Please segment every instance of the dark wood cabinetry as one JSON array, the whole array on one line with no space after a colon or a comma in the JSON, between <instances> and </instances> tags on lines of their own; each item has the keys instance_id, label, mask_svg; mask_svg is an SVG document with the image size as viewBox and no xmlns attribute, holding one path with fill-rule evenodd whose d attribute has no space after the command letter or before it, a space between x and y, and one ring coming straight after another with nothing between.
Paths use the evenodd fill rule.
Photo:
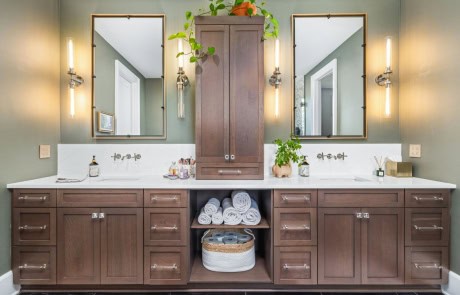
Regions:
<instances>
[{"instance_id":1,"label":"dark wood cabinetry","mask_svg":"<svg viewBox=\"0 0 460 295\"><path fill-rule=\"evenodd\" d=\"M216 47L215 55L203 58L196 67L196 139L197 179L263 179L264 108L264 68L263 17L242 17L238 18L226 17L196 17L196 38L205 48L209 46Z\"/></svg>"}]
</instances>

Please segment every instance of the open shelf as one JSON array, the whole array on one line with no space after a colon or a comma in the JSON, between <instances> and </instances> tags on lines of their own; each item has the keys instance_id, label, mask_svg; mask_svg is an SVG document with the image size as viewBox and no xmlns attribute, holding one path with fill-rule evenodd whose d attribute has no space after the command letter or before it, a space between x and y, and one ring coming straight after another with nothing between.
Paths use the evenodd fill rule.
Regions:
<instances>
[{"instance_id":1,"label":"open shelf","mask_svg":"<svg viewBox=\"0 0 460 295\"><path fill-rule=\"evenodd\" d=\"M270 275L268 273L266 269L265 262L264 258L260 257L256 257L256 264L254 268L248 271L231 273L232 272L215 272L208 270L204 267L202 263L201 256L197 255L194 260L191 272L190 281L192 283L206 283L210 282L217 283L271 283Z\"/></svg>"},{"instance_id":2,"label":"open shelf","mask_svg":"<svg viewBox=\"0 0 460 295\"><path fill-rule=\"evenodd\" d=\"M191 225L192 230L193 229L229 229L240 228L261 229L268 229L271 227L266 219L262 217L261 222L257 225L245 225L241 224L239 225L223 225L225 224L219 225L211 224L207 225L203 225L198 223L198 217L197 218L196 216Z\"/></svg>"}]
</instances>

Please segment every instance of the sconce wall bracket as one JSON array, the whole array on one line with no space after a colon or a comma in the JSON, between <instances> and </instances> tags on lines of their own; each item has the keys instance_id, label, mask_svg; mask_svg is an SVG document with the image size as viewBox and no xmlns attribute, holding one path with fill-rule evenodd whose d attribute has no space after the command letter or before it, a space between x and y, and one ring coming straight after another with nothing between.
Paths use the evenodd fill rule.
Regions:
<instances>
[{"instance_id":1,"label":"sconce wall bracket","mask_svg":"<svg viewBox=\"0 0 460 295\"><path fill-rule=\"evenodd\" d=\"M84 79L80 76L76 74L76 72L72 69L71 68L68 72L68 74L70 77L69 85L72 89L73 88L77 87L84 83Z\"/></svg>"},{"instance_id":2,"label":"sconce wall bracket","mask_svg":"<svg viewBox=\"0 0 460 295\"><path fill-rule=\"evenodd\" d=\"M274 74L270 77L269 82L270 85L275 87L276 88L280 88L278 87L282 84L281 73L279 67L277 67L273 73Z\"/></svg>"},{"instance_id":3,"label":"sconce wall bracket","mask_svg":"<svg viewBox=\"0 0 460 295\"><path fill-rule=\"evenodd\" d=\"M392 82L391 81L391 74L393 73L391 69L392 68L387 68L384 73L379 75L375 78L375 82L380 86L385 86L385 87L389 86Z\"/></svg>"},{"instance_id":4,"label":"sconce wall bracket","mask_svg":"<svg viewBox=\"0 0 460 295\"><path fill-rule=\"evenodd\" d=\"M177 81L177 86L182 89L190 85L190 82L182 67L179 67Z\"/></svg>"}]
</instances>

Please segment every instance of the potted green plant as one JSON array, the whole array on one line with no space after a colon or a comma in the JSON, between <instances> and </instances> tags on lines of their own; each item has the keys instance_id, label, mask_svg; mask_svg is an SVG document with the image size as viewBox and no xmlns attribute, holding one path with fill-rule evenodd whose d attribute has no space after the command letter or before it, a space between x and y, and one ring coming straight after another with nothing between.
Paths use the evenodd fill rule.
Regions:
<instances>
[{"instance_id":1,"label":"potted green plant","mask_svg":"<svg viewBox=\"0 0 460 295\"><path fill-rule=\"evenodd\" d=\"M280 139L276 139L274 142L277 146L277 148L274 167L273 165L272 170L275 177L291 177L292 171L291 162L297 163L302 159L297 153L301 148L300 140L296 137L292 137L284 142Z\"/></svg>"},{"instance_id":2,"label":"potted green plant","mask_svg":"<svg viewBox=\"0 0 460 295\"><path fill-rule=\"evenodd\" d=\"M176 57L184 56L188 56L191 63L194 63L206 56L215 54L215 48L211 46L206 48L195 39L194 25L196 16L213 16L223 15L238 16L253 16L257 15L265 17L264 39L271 38L277 38L279 31L279 24L276 18L268 11L264 8L265 4L263 0L259 4L259 0L237 0L229 2L225 2L225 0L210 0L209 9L199 9L199 13L195 15L190 11L186 11L185 15L186 21L183 27L184 30L176 33L169 36L168 40L180 39L189 44L190 50L188 51L179 52Z\"/></svg>"}]
</instances>

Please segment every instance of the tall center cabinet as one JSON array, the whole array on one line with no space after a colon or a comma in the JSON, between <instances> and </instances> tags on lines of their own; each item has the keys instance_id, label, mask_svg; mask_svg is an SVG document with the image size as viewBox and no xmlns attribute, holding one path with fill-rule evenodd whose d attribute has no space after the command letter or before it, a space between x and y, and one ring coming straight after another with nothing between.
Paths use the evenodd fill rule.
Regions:
<instances>
[{"instance_id":1,"label":"tall center cabinet","mask_svg":"<svg viewBox=\"0 0 460 295\"><path fill-rule=\"evenodd\" d=\"M263 179L264 171L264 48L263 36L264 24L264 17L197 17L195 21L196 25L196 39L205 47L215 47L215 55L207 56L198 62L196 69L196 146L197 168L196 175L197 179Z\"/></svg>"}]
</instances>

